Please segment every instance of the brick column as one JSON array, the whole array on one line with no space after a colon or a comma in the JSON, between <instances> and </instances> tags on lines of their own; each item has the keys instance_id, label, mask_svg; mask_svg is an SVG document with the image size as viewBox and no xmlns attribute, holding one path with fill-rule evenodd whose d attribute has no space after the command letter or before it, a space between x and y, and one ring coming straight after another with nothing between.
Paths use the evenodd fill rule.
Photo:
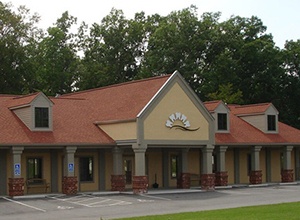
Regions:
<instances>
[{"instance_id":1,"label":"brick column","mask_svg":"<svg viewBox=\"0 0 300 220\"><path fill-rule=\"evenodd\" d=\"M133 176L132 182L133 186L132 185L133 191L133 193L136 194L143 194L148 192L148 176Z\"/></svg>"},{"instance_id":2,"label":"brick column","mask_svg":"<svg viewBox=\"0 0 300 220\"><path fill-rule=\"evenodd\" d=\"M146 193L148 192L148 187L149 183L148 182L148 178L145 174L145 153L147 148L144 148L135 144L134 143L133 148L135 155L135 175L134 175L132 180L133 188L133 193L137 194Z\"/></svg>"},{"instance_id":3,"label":"brick column","mask_svg":"<svg viewBox=\"0 0 300 220\"><path fill-rule=\"evenodd\" d=\"M19 196L24 195L24 179L25 178L21 177L22 172L21 165L21 155L24 149L24 147L12 147L12 154L13 156L12 161L13 170L12 177L14 178L9 178L8 187L9 185L9 196L13 197L14 196Z\"/></svg>"},{"instance_id":4,"label":"brick column","mask_svg":"<svg viewBox=\"0 0 300 220\"><path fill-rule=\"evenodd\" d=\"M177 188L185 189L189 189L190 187L191 182L190 173L181 173L178 178L177 181Z\"/></svg>"},{"instance_id":5,"label":"brick column","mask_svg":"<svg viewBox=\"0 0 300 220\"><path fill-rule=\"evenodd\" d=\"M126 181L125 176L123 173L123 150L118 147L114 147L112 152L113 154L113 173L111 176L111 190L114 191L125 191L125 187Z\"/></svg>"},{"instance_id":6,"label":"brick column","mask_svg":"<svg viewBox=\"0 0 300 220\"><path fill-rule=\"evenodd\" d=\"M188 173L188 153L189 149L182 149L181 154L181 164L180 162L181 167L179 176L177 180L177 188L188 189L190 188L191 182L190 177L190 173Z\"/></svg>"},{"instance_id":7,"label":"brick column","mask_svg":"<svg viewBox=\"0 0 300 220\"><path fill-rule=\"evenodd\" d=\"M251 170L249 176L249 180L250 184L261 184L262 182L262 172L260 169L260 151L262 147L260 146L253 146L251 150Z\"/></svg>"},{"instance_id":8,"label":"brick column","mask_svg":"<svg viewBox=\"0 0 300 220\"><path fill-rule=\"evenodd\" d=\"M281 179L283 183L288 182L293 182L293 169L284 169L286 170L282 170L281 173Z\"/></svg>"},{"instance_id":9,"label":"brick column","mask_svg":"<svg viewBox=\"0 0 300 220\"><path fill-rule=\"evenodd\" d=\"M9 178L8 187L9 185L9 196L11 197L16 196L20 196L24 195L24 178Z\"/></svg>"},{"instance_id":10,"label":"brick column","mask_svg":"<svg viewBox=\"0 0 300 220\"><path fill-rule=\"evenodd\" d=\"M215 186L215 175L216 174L212 173L212 154L214 147L215 146L209 145L205 146L207 147L202 148L202 165L201 184L201 188L205 190L214 190Z\"/></svg>"},{"instance_id":11,"label":"brick column","mask_svg":"<svg viewBox=\"0 0 300 220\"><path fill-rule=\"evenodd\" d=\"M76 176L65 176L63 177L62 188L62 192L67 195L72 195L77 194L77 185L78 181Z\"/></svg>"},{"instance_id":12,"label":"brick column","mask_svg":"<svg viewBox=\"0 0 300 220\"><path fill-rule=\"evenodd\" d=\"M294 173L291 164L291 152L293 148L293 146L285 146L283 150L283 165L281 173L281 178L282 182L293 182L294 180Z\"/></svg>"},{"instance_id":13,"label":"brick column","mask_svg":"<svg viewBox=\"0 0 300 220\"><path fill-rule=\"evenodd\" d=\"M77 149L78 148L73 146L69 146L65 148L64 167L64 176L62 182L62 192L67 195L70 195L77 194L78 187L77 186L78 181L76 176L75 175L75 162L74 155Z\"/></svg>"},{"instance_id":14,"label":"brick column","mask_svg":"<svg viewBox=\"0 0 300 220\"><path fill-rule=\"evenodd\" d=\"M218 186L227 186L228 182L228 172L226 171L225 164L226 164L225 159L225 154L228 147L226 146L220 146L216 147L216 153L217 160L216 162L217 166L217 170L215 174L215 185Z\"/></svg>"}]
</instances>

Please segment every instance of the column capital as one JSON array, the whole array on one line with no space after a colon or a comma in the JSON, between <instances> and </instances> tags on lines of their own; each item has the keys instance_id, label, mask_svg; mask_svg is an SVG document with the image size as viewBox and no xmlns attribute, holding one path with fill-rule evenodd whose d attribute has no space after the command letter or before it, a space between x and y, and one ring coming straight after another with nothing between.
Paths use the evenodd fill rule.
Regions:
<instances>
[{"instance_id":1,"label":"column capital","mask_svg":"<svg viewBox=\"0 0 300 220\"><path fill-rule=\"evenodd\" d=\"M284 150L291 152L289 151L292 151L294 146L286 146L285 145Z\"/></svg>"},{"instance_id":2,"label":"column capital","mask_svg":"<svg viewBox=\"0 0 300 220\"><path fill-rule=\"evenodd\" d=\"M251 149L252 151L259 152L261 150L262 146L253 146Z\"/></svg>"},{"instance_id":3,"label":"column capital","mask_svg":"<svg viewBox=\"0 0 300 220\"><path fill-rule=\"evenodd\" d=\"M202 153L212 153L215 147L213 146L215 145L206 145L205 147L201 148Z\"/></svg>"},{"instance_id":4,"label":"column capital","mask_svg":"<svg viewBox=\"0 0 300 220\"><path fill-rule=\"evenodd\" d=\"M113 147L112 149L112 153L115 154L119 154L123 153L123 149L119 147Z\"/></svg>"},{"instance_id":5,"label":"column capital","mask_svg":"<svg viewBox=\"0 0 300 220\"><path fill-rule=\"evenodd\" d=\"M18 146L13 146L11 149L13 154L22 154L22 153L24 149L24 147Z\"/></svg>"},{"instance_id":6,"label":"column capital","mask_svg":"<svg viewBox=\"0 0 300 220\"><path fill-rule=\"evenodd\" d=\"M188 153L190 149L191 148L185 148L181 149L182 153Z\"/></svg>"},{"instance_id":7,"label":"column capital","mask_svg":"<svg viewBox=\"0 0 300 220\"><path fill-rule=\"evenodd\" d=\"M228 148L228 146L218 146L217 148L216 146L216 150L220 152L221 153L222 152L226 152Z\"/></svg>"},{"instance_id":8,"label":"column capital","mask_svg":"<svg viewBox=\"0 0 300 220\"><path fill-rule=\"evenodd\" d=\"M76 152L77 148L76 146L66 146L65 148L65 152L68 154L74 154Z\"/></svg>"},{"instance_id":9,"label":"column capital","mask_svg":"<svg viewBox=\"0 0 300 220\"><path fill-rule=\"evenodd\" d=\"M134 153L145 153L147 149L148 148L135 148L133 149Z\"/></svg>"}]
</instances>

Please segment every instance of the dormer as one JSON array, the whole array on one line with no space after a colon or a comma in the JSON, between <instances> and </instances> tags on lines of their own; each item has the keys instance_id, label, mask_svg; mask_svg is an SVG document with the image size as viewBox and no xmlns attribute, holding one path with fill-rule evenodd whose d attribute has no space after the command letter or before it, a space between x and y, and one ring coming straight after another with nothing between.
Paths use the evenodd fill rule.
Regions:
<instances>
[{"instance_id":1,"label":"dormer","mask_svg":"<svg viewBox=\"0 0 300 220\"><path fill-rule=\"evenodd\" d=\"M279 113L278 111L273 104L269 103L263 103L261 104L255 104L251 105L239 106L235 107L233 111L235 115L239 117L258 129L265 133L277 134L278 132L278 117Z\"/></svg>"},{"instance_id":2,"label":"dormer","mask_svg":"<svg viewBox=\"0 0 300 220\"><path fill-rule=\"evenodd\" d=\"M23 123L32 131L53 131L53 121L52 110L53 102L46 96L40 92L38 93L32 94L25 96L15 97L12 101L10 105L9 109L14 112Z\"/></svg>"},{"instance_id":3,"label":"dormer","mask_svg":"<svg viewBox=\"0 0 300 220\"><path fill-rule=\"evenodd\" d=\"M217 133L229 133L230 129L230 111L226 104L222 101L209 101L211 102L206 102L204 103L206 107L210 112L214 118L215 120L215 128Z\"/></svg>"}]
</instances>

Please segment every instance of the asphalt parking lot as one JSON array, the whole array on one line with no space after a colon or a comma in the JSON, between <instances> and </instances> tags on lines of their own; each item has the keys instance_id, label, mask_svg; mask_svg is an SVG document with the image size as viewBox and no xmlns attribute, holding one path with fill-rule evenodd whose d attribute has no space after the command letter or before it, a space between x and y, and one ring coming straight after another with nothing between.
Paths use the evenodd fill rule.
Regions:
<instances>
[{"instance_id":1,"label":"asphalt parking lot","mask_svg":"<svg viewBox=\"0 0 300 220\"><path fill-rule=\"evenodd\" d=\"M162 191L152 191L151 193L142 195L124 194L105 195L81 194L72 196L58 195L48 195L42 198L32 198L24 197L14 198L4 197L0 198L0 219L57 219L61 218L66 219L77 219L90 220L109 219L126 217L173 213L195 211L217 209L257 205L300 201L300 185L276 185L265 187L248 187L228 189L222 189L214 191L205 192L200 190L188 190Z\"/></svg>"}]
</instances>

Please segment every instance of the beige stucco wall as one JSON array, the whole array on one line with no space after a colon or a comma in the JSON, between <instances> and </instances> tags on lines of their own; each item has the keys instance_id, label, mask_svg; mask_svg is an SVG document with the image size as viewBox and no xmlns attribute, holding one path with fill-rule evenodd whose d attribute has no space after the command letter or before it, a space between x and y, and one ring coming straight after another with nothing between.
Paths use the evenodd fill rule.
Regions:
<instances>
[{"instance_id":1,"label":"beige stucco wall","mask_svg":"<svg viewBox=\"0 0 300 220\"><path fill-rule=\"evenodd\" d=\"M152 184L155 183L155 173L157 177L157 182L159 185L159 187L162 187L162 165L162 152L158 151L154 151L156 152L151 152L147 153L148 161L148 172L149 188L152 188Z\"/></svg>"},{"instance_id":2,"label":"beige stucco wall","mask_svg":"<svg viewBox=\"0 0 300 220\"><path fill-rule=\"evenodd\" d=\"M229 149L226 151L225 168L225 169L228 173L228 184L234 184L234 153L233 149Z\"/></svg>"},{"instance_id":3,"label":"beige stucco wall","mask_svg":"<svg viewBox=\"0 0 300 220\"><path fill-rule=\"evenodd\" d=\"M42 158L42 174L43 174L42 178L46 180L46 182L50 184L51 182L51 162L50 153L48 152L38 152L28 151L24 151L21 157L21 175L24 179L26 182L27 178L27 174L26 176L27 170L27 159L30 158ZM30 189L30 194L35 193L40 193L45 192L45 190L41 188L36 188L38 189ZM27 191L26 185L25 183L24 192L25 194L29 193ZM51 192L51 189L48 189L48 192Z\"/></svg>"},{"instance_id":4,"label":"beige stucco wall","mask_svg":"<svg viewBox=\"0 0 300 220\"><path fill-rule=\"evenodd\" d=\"M281 182L281 162L280 155L282 151L279 149L272 149L271 154L271 182Z\"/></svg>"},{"instance_id":5,"label":"beige stucco wall","mask_svg":"<svg viewBox=\"0 0 300 220\"><path fill-rule=\"evenodd\" d=\"M201 154L199 149L191 149L188 154L188 173L193 174L199 175L197 176L200 177L200 172L201 166L200 162ZM193 180L193 178L191 178L191 186L200 186L200 183L196 177L196 180Z\"/></svg>"},{"instance_id":6,"label":"beige stucco wall","mask_svg":"<svg viewBox=\"0 0 300 220\"><path fill-rule=\"evenodd\" d=\"M78 178L78 185L79 189L78 190L82 192L93 191L98 191L99 187L99 168L98 163L99 165L98 157L98 153L96 152L79 152L75 154L75 176L79 177ZM92 157L93 159L93 181L87 182L80 182L79 169L79 158L81 157Z\"/></svg>"},{"instance_id":7,"label":"beige stucco wall","mask_svg":"<svg viewBox=\"0 0 300 220\"><path fill-rule=\"evenodd\" d=\"M109 124L102 124L98 126L111 137L115 140L127 140L136 139L137 135L136 128L137 130L136 123L137 122L121 122L123 123Z\"/></svg>"},{"instance_id":8,"label":"beige stucco wall","mask_svg":"<svg viewBox=\"0 0 300 220\"><path fill-rule=\"evenodd\" d=\"M155 108L147 117L144 122L144 138L147 140L208 140L209 136L209 126L207 120L203 116L199 110L193 103L183 90L177 82L174 85L158 104ZM196 128L200 127L200 129L196 131L183 131L179 129L171 129L168 127L166 127L166 122L171 114L175 113L178 112L185 115L190 123L190 128ZM176 123L182 125L182 122L178 120Z\"/></svg>"},{"instance_id":9,"label":"beige stucco wall","mask_svg":"<svg viewBox=\"0 0 300 220\"><path fill-rule=\"evenodd\" d=\"M250 151L246 149L242 149L239 154L240 156L239 160L240 168L240 183L243 184L247 184L249 183L248 168L247 160L247 156L250 152Z\"/></svg>"}]
</instances>

